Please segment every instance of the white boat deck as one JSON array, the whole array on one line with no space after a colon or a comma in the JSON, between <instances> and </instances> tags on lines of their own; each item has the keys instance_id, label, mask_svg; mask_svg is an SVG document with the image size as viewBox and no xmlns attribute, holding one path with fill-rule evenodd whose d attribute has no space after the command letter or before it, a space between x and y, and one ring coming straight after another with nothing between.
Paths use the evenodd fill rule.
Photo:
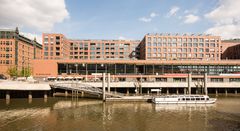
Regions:
<instances>
[{"instance_id":1,"label":"white boat deck","mask_svg":"<svg viewBox=\"0 0 240 131\"><path fill-rule=\"evenodd\" d=\"M165 96L153 97L152 102L158 104L211 104L215 103L216 99L214 98L209 98L209 96L205 95L169 95Z\"/></svg>"}]
</instances>

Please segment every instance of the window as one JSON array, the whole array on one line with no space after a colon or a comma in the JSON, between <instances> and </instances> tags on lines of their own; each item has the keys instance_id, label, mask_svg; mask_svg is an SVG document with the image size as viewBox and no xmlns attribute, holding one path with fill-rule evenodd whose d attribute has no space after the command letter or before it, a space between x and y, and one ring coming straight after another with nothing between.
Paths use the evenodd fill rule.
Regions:
<instances>
[{"instance_id":1,"label":"window","mask_svg":"<svg viewBox=\"0 0 240 131\"><path fill-rule=\"evenodd\" d=\"M182 42L182 39L180 38L178 38L178 42Z\"/></svg>"},{"instance_id":2,"label":"window","mask_svg":"<svg viewBox=\"0 0 240 131\"><path fill-rule=\"evenodd\" d=\"M167 48L164 48L164 52L167 52Z\"/></svg>"},{"instance_id":3,"label":"window","mask_svg":"<svg viewBox=\"0 0 240 131\"><path fill-rule=\"evenodd\" d=\"M188 47L192 47L192 43L188 43Z\"/></svg>"},{"instance_id":4,"label":"window","mask_svg":"<svg viewBox=\"0 0 240 131\"><path fill-rule=\"evenodd\" d=\"M182 52L182 50L183 49L179 48L178 47L177 52Z\"/></svg>"},{"instance_id":5,"label":"window","mask_svg":"<svg viewBox=\"0 0 240 131\"><path fill-rule=\"evenodd\" d=\"M187 52L187 49L185 48L183 48L183 52Z\"/></svg>"},{"instance_id":6,"label":"window","mask_svg":"<svg viewBox=\"0 0 240 131\"><path fill-rule=\"evenodd\" d=\"M148 46L151 46L151 42L148 42Z\"/></svg>"},{"instance_id":7,"label":"window","mask_svg":"<svg viewBox=\"0 0 240 131\"><path fill-rule=\"evenodd\" d=\"M206 43L205 46L208 47L209 47L209 43Z\"/></svg>"},{"instance_id":8,"label":"window","mask_svg":"<svg viewBox=\"0 0 240 131\"><path fill-rule=\"evenodd\" d=\"M203 47L205 45L203 43L199 43L199 47Z\"/></svg>"},{"instance_id":9,"label":"window","mask_svg":"<svg viewBox=\"0 0 240 131\"><path fill-rule=\"evenodd\" d=\"M48 56L48 52L44 52L44 56Z\"/></svg>"},{"instance_id":10,"label":"window","mask_svg":"<svg viewBox=\"0 0 240 131\"><path fill-rule=\"evenodd\" d=\"M195 43L194 42L193 47L198 47L198 45L199 44Z\"/></svg>"},{"instance_id":11,"label":"window","mask_svg":"<svg viewBox=\"0 0 240 131\"><path fill-rule=\"evenodd\" d=\"M157 42L157 38L155 36L153 39L153 42Z\"/></svg>"},{"instance_id":12,"label":"window","mask_svg":"<svg viewBox=\"0 0 240 131\"><path fill-rule=\"evenodd\" d=\"M197 52L197 48L194 48L194 52Z\"/></svg>"},{"instance_id":13,"label":"window","mask_svg":"<svg viewBox=\"0 0 240 131\"><path fill-rule=\"evenodd\" d=\"M196 38L194 38L193 42L198 42L198 39Z\"/></svg>"},{"instance_id":14,"label":"window","mask_svg":"<svg viewBox=\"0 0 240 131\"><path fill-rule=\"evenodd\" d=\"M172 41L172 39L170 38L168 38L168 43L171 43Z\"/></svg>"},{"instance_id":15,"label":"window","mask_svg":"<svg viewBox=\"0 0 240 131\"><path fill-rule=\"evenodd\" d=\"M151 52L151 48L148 48L148 52Z\"/></svg>"},{"instance_id":16,"label":"window","mask_svg":"<svg viewBox=\"0 0 240 131\"><path fill-rule=\"evenodd\" d=\"M209 52L209 48L206 48L205 51L208 52Z\"/></svg>"},{"instance_id":17,"label":"window","mask_svg":"<svg viewBox=\"0 0 240 131\"><path fill-rule=\"evenodd\" d=\"M48 51L48 47L44 47L44 51Z\"/></svg>"},{"instance_id":18,"label":"window","mask_svg":"<svg viewBox=\"0 0 240 131\"><path fill-rule=\"evenodd\" d=\"M173 43L176 43L177 41L176 37L175 39L174 37L172 40Z\"/></svg>"},{"instance_id":19,"label":"window","mask_svg":"<svg viewBox=\"0 0 240 131\"><path fill-rule=\"evenodd\" d=\"M153 51L155 54L157 52L157 48L154 48Z\"/></svg>"},{"instance_id":20,"label":"window","mask_svg":"<svg viewBox=\"0 0 240 131\"><path fill-rule=\"evenodd\" d=\"M172 47L176 47L177 45L177 43L173 43L172 46Z\"/></svg>"},{"instance_id":21,"label":"window","mask_svg":"<svg viewBox=\"0 0 240 131\"><path fill-rule=\"evenodd\" d=\"M192 38L188 38L188 43L191 43L192 42Z\"/></svg>"},{"instance_id":22,"label":"window","mask_svg":"<svg viewBox=\"0 0 240 131\"><path fill-rule=\"evenodd\" d=\"M148 37L148 42L151 42L151 37Z\"/></svg>"},{"instance_id":23,"label":"window","mask_svg":"<svg viewBox=\"0 0 240 131\"><path fill-rule=\"evenodd\" d=\"M199 52L204 52L204 49L203 48L199 48Z\"/></svg>"},{"instance_id":24,"label":"window","mask_svg":"<svg viewBox=\"0 0 240 131\"><path fill-rule=\"evenodd\" d=\"M187 42L187 39L185 38L184 37L183 42Z\"/></svg>"},{"instance_id":25,"label":"window","mask_svg":"<svg viewBox=\"0 0 240 131\"><path fill-rule=\"evenodd\" d=\"M210 46L211 47L215 47L215 43L211 43Z\"/></svg>"}]
</instances>

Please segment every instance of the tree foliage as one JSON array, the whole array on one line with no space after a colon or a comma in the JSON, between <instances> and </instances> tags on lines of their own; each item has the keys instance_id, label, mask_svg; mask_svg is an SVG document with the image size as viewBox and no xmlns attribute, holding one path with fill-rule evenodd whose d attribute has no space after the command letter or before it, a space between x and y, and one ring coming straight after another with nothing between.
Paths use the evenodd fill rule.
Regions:
<instances>
[{"instance_id":1,"label":"tree foliage","mask_svg":"<svg viewBox=\"0 0 240 131\"><path fill-rule=\"evenodd\" d=\"M23 68L21 69L23 70L18 70L18 68L16 67L9 67L7 71L7 74L11 76L9 77L20 77L18 76L23 77L29 77L31 74L31 69L29 67Z\"/></svg>"},{"instance_id":2,"label":"tree foliage","mask_svg":"<svg viewBox=\"0 0 240 131\"><path fill-rule=\"evenodd\" d=\"M17 67L9 67L7 71L7 74L11 76L9 77L18 77L18 71Z\"/></svg>"},{"instance_id":3,"label":"tree foliage","mask_svg":"<svg viewBox=\"0 0 240 131\"><path fill-rule=\"evenodd\" d=\"M31 74L31 69L28 67L24 68L20 71L20 76L25 77L29 77Z\"/></svg>"}]
</instances>

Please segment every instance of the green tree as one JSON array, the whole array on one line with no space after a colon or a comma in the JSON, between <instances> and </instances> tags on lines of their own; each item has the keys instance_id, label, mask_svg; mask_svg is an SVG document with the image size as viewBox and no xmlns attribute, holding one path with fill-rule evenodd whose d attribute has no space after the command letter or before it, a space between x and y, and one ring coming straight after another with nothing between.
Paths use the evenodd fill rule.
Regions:
<instances>
[{"instance_id":1,"label":"green tree","mask_svg":"<svg viewBox=\"0 0 240 131\"><path fill-rule=\"evenodd\" d=\"M25 77L29 77L31 74L31 69L28 67L24 68L20 71L20 76Z\"/></svg>"},{"instance_id":2,"label":"green tree","mask_svg":"<svg viewBox=\"0 0 240 131\"><path fill-rule=\"evenodd\" d=\"M11 76L9 77L18 77L18 71L17 67L13 66L15 67L9 67L7 71L7 74Z\"/></svg>"}]
</instances>

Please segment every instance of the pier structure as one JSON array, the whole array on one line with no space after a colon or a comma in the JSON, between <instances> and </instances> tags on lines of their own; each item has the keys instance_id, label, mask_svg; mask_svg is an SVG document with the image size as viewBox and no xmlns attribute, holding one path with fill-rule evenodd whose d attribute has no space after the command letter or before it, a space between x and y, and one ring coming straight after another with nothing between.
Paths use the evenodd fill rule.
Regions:
<instances>
[{"instance_id":1,"label":"pier structure","mask_svg":"<svg viewBox=\"0 0 240 131\"><path fill-rule=\"evenodd\" d=\"M28 98L30 102L34 97L44 97L42 98L47 99L48 95L51 91L51 88L49 84L47 83L31 83L25 82L13 81L9 81L3 80L5 81L0 81L0 93L2 98L4 94L7 101L10 101L11 98L17 97L24 98Z\"/></svg>"}]
</instances>

